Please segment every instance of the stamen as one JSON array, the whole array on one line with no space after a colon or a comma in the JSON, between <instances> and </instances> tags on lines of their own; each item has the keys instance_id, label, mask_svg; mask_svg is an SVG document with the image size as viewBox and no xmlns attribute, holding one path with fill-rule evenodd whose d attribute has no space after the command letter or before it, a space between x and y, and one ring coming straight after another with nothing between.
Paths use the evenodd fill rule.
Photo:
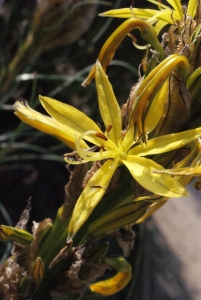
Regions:
<instances>
[{"instance_id":1,"label":"stamen","mask_svg":"<svg viewBox=\"0 0 201 300\"><path fill-rule=\"evenodd\" d=\"M100 138L106 141L109 139L102 133L98 132L97 132L93 135Z\"/></svg>"},{"instance_id":2,"label":"stamen","mask_svg":"<svg viewBox=\"0 0 201 300\"><path fill-rule=\"evenodd\" d=\"M107 124L106 131L108 134L111 130L112 129L112 125L110 123L108 126Z\"/></svg>"}]
</instances>

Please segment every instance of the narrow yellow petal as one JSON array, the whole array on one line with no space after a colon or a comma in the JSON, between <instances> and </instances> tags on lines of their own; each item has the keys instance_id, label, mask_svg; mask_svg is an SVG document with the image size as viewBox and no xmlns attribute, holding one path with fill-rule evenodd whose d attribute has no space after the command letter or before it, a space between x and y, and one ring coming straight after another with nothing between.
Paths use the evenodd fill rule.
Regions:
<instances>
[{"instance_id":1,"label":"narrow yellow petal","mask_svg":"<svg viewBox=\"0 0 201 300\"><path fill-rule=\"evenodd\" d=\"M164 104L167 99L169 84L169 79L167 79L157 93L150 105L144 121L147 133L149 133L154 130L161 118L163 114L163 110Z\"/></svg>"},{"instance_id":2,"label":"narrow yellow petal","mask_svg":"<svg viewBox=\"0 0 201 300\"><path fill-rule=\"evenodd\" d=\"M102 66L104 71L105 71L107 66L108 66L114 55L116 50L119 45L129 32L136 28L139 28L142 37L145 41L153 46L155 50L159 52L161 54L161 58L163 59L164 51L161 45L158 40L156 31L154 27L145 21L139 19L131 18L122 23L112 34L107 40L103 46L98 57L98 59L100 62ZM95 76L96 65L91 70L87 78L82 84L83 86L87 86L92 80Z\"/></svg>"},{"instance_id":3,"label":"narrow yellow petal","mask_svg":"<svg viewBox=\"0 0 201 300\"><path fill-rule=\"evenodd\" d=\"M156 21L162 21L164 24L164 26L168 24L172 24L174 23L172 14L174 14L170 8L168 8L158 11L157 10L155 14L153 14L155 15L146 21L150 22L151 24L154 23Z\"/></svg>"},{"instance_id":4,"label":"narrow yellow petal","mask_svg":"<svg viewBox=\"0 0 201 300\"><path fill-rule=\"evenodd\" d=\"M92 292L97 293L103 296L107 296L112 295L117 293L125 287L129 282L132 276L132 271L131 267L127 261L123 258L108 258L107 260L108 264L118 271L116 275L109 279L91 284L89 286Z\"/></svg>"},{"instance_id":5,"label":"narrow yellow petal","mask_svg":"<svg viewBox=\"0 0 201 300\"><path fill-rule=\"evenodd\" d=\"M130 116L130 120L132 117L133 122L137 124L139 128L141 128L142 118L148 111L148 107L163 84L167 79L171 73L174 68L177 67L177 71L182 74L183 77L187 76L190 71L190 66L186 57L176 54L169 56L151 71L144 79L136 92L134 104ZM158 109L163 109L163 106Z\"/></svg>"},{"instance_id":6,"label":"narrow yellow petal","mask_svg":"<svg viewBox=\"0 0 201 300\"><path fill-rule=\"evenodd\" d=\"M70 129L74 132L74 136L77 132L77 134L81 134L88 130L94 130L98 132L102 132L101 131L98 125L91 119L83 113L77 109L65 103L63 103L48 97L39 96L41 103L45 109L50 115L53 118L59 123L64 125L68 128L72 128ZM95 144L97 144L97 140L95 137L89 136L86 139L91 142ZM98 145L100 144L98 141Z\"/></svg>"},{"instance_id":7,"label":"narrow yellow petal","mask_svg":"<svg viewBox=\"0 0 201 300\"><path fill-rule=\"evenodd\" d=\"M107 11L103 13L100 13L99 16L106 17L126 18L132 18L135 16L144 19L148 19L155 15L158 11L159 10L149 9L141 9L131 8L133 9L127 8L123 8L119 9L116 9Z\"/></svg>"},{"instance_id":8,"label":"narrow yellow petal","mask_svg":"<svg viewBox=\"0 0 201 300\"><path fill-rule=\"evenodd\" d=\"M193 18L194 18L196 13L196 9L197 1L195 0L189 0L187 8L187 15L189 15Z\"/></svg>"},{"instance_id":9,"label":"narrow yellow petal","mask_svg":"<svg viewBox=\"0 0 201 300\"><path fill-rule=\"evenodd\" d=\"M183 15L182 7L181 2L180 0L166 0L174 9L175 13L177 13L179 19L182 19Z\"/></svg>"},{"instance_id":10,"label":"narrow yellow petal","mask_svg":"<svg viewBox=\"0 0 201 300\"><path fill-rule=\"evenodd\" d=\"M106 74L105 73L99 61L97 61L96 66L96 85L98 96L99 109L104 123L106 128L107 128L108 124L112 126L110 131L108 134L109 138L117 145L118 145L120 140L119 136L121 135L121 130L122 126L121 121L121 113L120 108L115 96L111 85Z\"/></svg>"},{"instance_id":11,"label":"narrow yellow petal","mask_svg":"<svg viewBox=\"0 0 201 300\"><path fill-rule=\"evenodd\" d=\"M73 211L69 226L68 233L68 239L72 239L80 228L88 218L105 193L112 177L115 171L118 166L118 160L107 160L93 176L89 181L77 201Z\"/></svg>"},{"instance_id":12,"label":"narrow yellow petal","mask_svg":"<svg viewBox=\"0 0 201 300\"><path fill-rule=\"evenodd\" d=\"M133 120L132 119L129 127L128 130L127 130L121 146L122 146L123 151L126 153L128 152L128 151L134 143L135 143L133 134L134 130Z\"/></svg>"},{"instance_id":13,"label":"narrow yellow petal","mask_svg":"<svg viewBox=\"0 0 201 300\"><path fill-rule=\"evenodd\" d=\"M168 169L160 170L156 170L152 171L155 173L162 174L168 174L176 176L201 176L201 166L197 166L195 167L188 167L178 168Z\"/></svg>"},{"instance_id":14,"label":"narrow yellow petal","mask_svg":"<svg viewBox=\"0 0 201 300\"><path fill-rule=\"evenodd\" d=\"M177 181L173 179L170 175L166 174L157 174L152 172L155 170L163 170L163 167L159 165L155 162L147 158L139 157L128 155L126 160L122 160L122 163L124 163L131 173L132 175L139 184L149 191L153 192L153 193L167 197L180 197L184 196L188 194L184 187Z\"/></svg>"},{"instance_id":15,"label":"narrow yellow petal","mask_svg":"<svg viewBox=\"0 0 201 300\"><path fill-rule=\"evenodd\" d=\"M160 202L156 202L152 204L154 205L150 206L150 207L142 217L136 221L136 224L138 224L145 221L147 218L151 216L154 212L160 208L167 202L168 198L164 197L161 197L161 198Z\"/></svg>"},{"instance_id":16,"label":"narrow yellow petal","mask_svg":"<svg viewBox=\"0 0 201 300\"><path fill-rule=\"evenodd\" d=\"M195 140L201 136L201 127L199 128L198 128L182 132L173 134L170 134L154 138L150 140L148 140L147 144L144 148L140 145L137 146L129 150L128 154L131 155L136 155L143 156L155 154L165 153L182 147L188 144L192 141Z\"/></svg>"},{"instance_id":17,"label":"narrow yellow petal","mask_svg":"<svg viewBox=\"0 0 201 300\"><path fill-rule=\"evenodd\" d=\"M52 135L60 140L69 147L74 150L75 148L74 135L75 137L75 131L70 128L59 123L57 121L50 117L42 114L30 108L28 104L17 101L14 106L15 111L15 115L19 118L25 123L45 133ZM87 145L83 140L82 143L82 147L87 147Z\"/></svg>"}]
</instances>

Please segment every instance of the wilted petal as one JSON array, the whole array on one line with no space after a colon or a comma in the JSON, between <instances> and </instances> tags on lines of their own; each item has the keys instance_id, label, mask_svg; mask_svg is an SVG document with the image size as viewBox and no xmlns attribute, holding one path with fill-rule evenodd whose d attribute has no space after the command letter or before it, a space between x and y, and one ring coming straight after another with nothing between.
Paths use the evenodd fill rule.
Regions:
<instances>
[{"instance_id":1,"label":"wilted petal","mask_svg":"<svg viewBox=\"0 0 201 300\"><path fill-rule=\"evenodd\" d=\"M95 283L94 283L89 286L92 292L99 294L103 296L107 296L112 295L117 293L121 290L128 284L131 279L132 275L132 271L131 267L127 261L123 258L119 257L120 258L107 258L107 263L119 272L116 275L109 279L103 281L99 281Z\"/></svg>"},{"instance_id":2,"label":"wilted petal","mask_svg":"<svg viewBox=\"0 0 201 300\"><path fill-rule=\"evenodd\" d=\"M163 167L159 165L155 162L149 159L145 158L128 155L126 160L122 160L122 163L124 163L131 173L137 182L146 189L156 194L168 197L180 197L184 196L188 194L184 187L171 177L170 175L164 174L160 176L160 174L153 173L153 170L163 170Z\"/></svg>"}]
</instances>

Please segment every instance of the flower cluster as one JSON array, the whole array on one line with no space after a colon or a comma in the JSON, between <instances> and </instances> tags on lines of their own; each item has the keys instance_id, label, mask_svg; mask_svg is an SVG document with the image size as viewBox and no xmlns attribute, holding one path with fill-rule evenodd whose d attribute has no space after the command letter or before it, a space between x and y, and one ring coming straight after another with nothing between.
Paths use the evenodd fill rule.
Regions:
<instances>
[{"instance_id":1,"label":"flower cluster","mask_svg":"<svg viewBox=\"0 0 201 300\"><path fill-rule=\"evenodd\" d=\"M74 151L63 155L65 161L76 166L66 190L66 201L59 210L54 224L49 219L34 227L34 235L29 234L21 227L15 229L1 226L1 239L5 240L10 239L23 245L23 251L29 244L29 250L25 254L33 259L28 268L36 283L35 300L44 295L43 285L49 287L57 274L65 273L58 284L56 292L68 292L70 284L76 284L82 292L87 283L91 291L103 295L110 295L125 287L131 277L131 267L124 258L106 258L109 243L101 242L93 249L87 243L88 238L98 240L125 226L141 222L172 197L179 198L188 195L185 187L193 178L201 176L201 129L200 124L190 127L188 122L191 118L191 109L196 102L200 91L200 80L198 75L200 71L200 1L190 0L187 8L182 7L179 0L167 0L172 8L153 0L148 0L158 6L159 10L149 9L122 9L109 11L100 15L128 19L114 31L102 47L97 61L82 85L87 86L94 78L98 96L98 104L104 127L102 128L85 114L72 106L44 96L40 96L40 102L50 116L44 115L30 108L28 104L17 101L14 106L15 114L24 122L43 132L53 135ZM120 108L112 87L106 74L106 69L113 57L118 46L127 34L135 28L139 29L142 37L153 49L147 55L147 62L143 64L144 74L132 88L127 102ZM118 270L116 275L108 280L90 284L104 272L108 264ZM169 31L164 34L160 44L158 34L168 23L170 26ZM119 182L117 176L122 172L130 180ZM175 153L180 152L184 147L187 151L174 161ZM140 193L136 192L140 186ZM50 254L46 251L51 248ZM134 184L130 184L131 178ZM76 189L81 190L80 194Z\"/></svg>"}]
</instances>

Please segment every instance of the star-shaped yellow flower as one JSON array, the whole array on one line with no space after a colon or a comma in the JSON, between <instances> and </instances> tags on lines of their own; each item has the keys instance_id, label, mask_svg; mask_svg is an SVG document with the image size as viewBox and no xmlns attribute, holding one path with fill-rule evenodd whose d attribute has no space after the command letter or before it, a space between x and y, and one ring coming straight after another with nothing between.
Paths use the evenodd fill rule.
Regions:
<instances>
[{"instance_id":1,"label":"star-shaped yellow flower","mask_svg":"<svg viewBox=\"0 0 201 300\"><path fill-rule=\"evenodd\" d=\"M161 174L152 172L157 170L162 172L164 168L151 159L144 157L148 155L158 154L168 152L181 147L196 139L201 136L201 128L194 129L184 132L158 137L147 141L147 145L143 146L135 142L133 134L134 130L132 121L126 133L122 132L122 122L121 111L112 89L112 87L106 75L99 62L96 62L96 85L98 96L99 109L106 129L104 133L95 122L78 110L73 107L50 98L40 96L41 103L52 118L45 116L18 102L14 106L16 115L25 122L43 131L51 134L59 138L64 141L69 145L69 140L73 149L76 148L77 152L82 160L73 161L66 156L65 159L68 163L75 164L84 163L88 161L103 161L103 163L98 171L92 177L88 182L76 203L69 226L69 238L72 238L84 223L105 193L112 177L116 169L122 164L126 166L136 181L146 189L156 194L168 197L181 197L188 194L182 185L168 174ZM96 145L96 150L88 146L86 141Z\"/></svg>"}]
</instances>

